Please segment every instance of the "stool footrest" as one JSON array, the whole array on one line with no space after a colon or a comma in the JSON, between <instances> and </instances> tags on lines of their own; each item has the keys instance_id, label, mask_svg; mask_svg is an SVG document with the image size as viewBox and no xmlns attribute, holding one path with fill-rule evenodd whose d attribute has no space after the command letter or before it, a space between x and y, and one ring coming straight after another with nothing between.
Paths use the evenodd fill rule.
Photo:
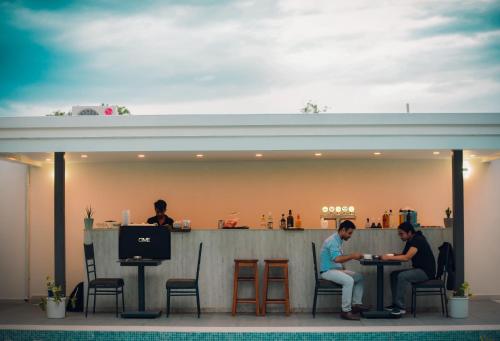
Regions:
<instances>
[{"instance_id":1,"label":"stool footrest","mask_svg":"<svg viewBox=\"0 0 500 341\"><path fill-rule=\"evenodd\" d=\"M255 279L255 277L238 277L238 279L237 277L238 281L254 281Z\"/></svg>"},{"instance_id":2,"label":"stool footrest","mask_svg":"<svg viewBox=\"0 0 500 341\"><path fill-rule=\"evenodd\" d=\"M265 302L265 303L270 304L282 304L286 303L287 300L285 299L267 299Z\"/></svg>"},{"instance_id":3,"label":"stool footrest","mask_svg":"<svg viewBox=\"0 0 500 341\"><path fill-rule=\"evenodd\" d=\"M255 304L256 302L256 300L254 299L237 299L237 303L250 303Z\"/></svg>"}]
</instances>

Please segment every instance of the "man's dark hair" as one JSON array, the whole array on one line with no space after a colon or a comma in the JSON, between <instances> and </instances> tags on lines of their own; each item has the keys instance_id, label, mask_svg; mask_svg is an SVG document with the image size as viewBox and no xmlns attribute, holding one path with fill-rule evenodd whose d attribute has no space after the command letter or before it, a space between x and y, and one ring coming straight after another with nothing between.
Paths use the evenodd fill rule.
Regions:
<instances>
[{"instance_id":1,"label":"man's dark hair","mask_svg":"<svg viewBox=\"0 0 500 341\"><path fill-rule=\"evenodd\" d=\"M161 199L157 201L154 204L155 209L161 211L161 212L165 211L167 207L167 203L163 200Z\"/></svg>"},{"instance_id":2,"label":"man's dark hair","mask_svg":"<svg viewBox=\"0 0 500 341\"><path fill-rule=\"evenodd\" d=\"M356 228L355 224L352 221L348 220L344 220L339 226L339 232L340 230L344 230L348 231L350 229L356 229Z\"/></svg>"},{"instance_id":3,"label":"man's dark hair","mask_svg":"<svg viewBox=\"0 0 500 341\"><path fill-rule=\"evenodd\" d=\"M398 226L398 229L400 229L407 233L410 232L412 232L412 234L415 234L416 232L413 225L409 222L407 221L405 222L404 222Z\"/></svg>"}]
</instances>

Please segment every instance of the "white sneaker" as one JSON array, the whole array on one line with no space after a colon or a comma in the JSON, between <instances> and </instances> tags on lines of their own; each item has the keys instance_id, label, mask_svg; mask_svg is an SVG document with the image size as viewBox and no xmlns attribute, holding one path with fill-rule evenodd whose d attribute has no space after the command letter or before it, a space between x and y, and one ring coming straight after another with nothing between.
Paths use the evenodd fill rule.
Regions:
<instances>
[{"instance_id":1,"label":"white sneaker","mask_svg":"<svg viewBox=\"0 0 500 341\"><path fill-rule=\"evenodd\" d=\"M391 312L392 315L402 315L406 314L406 310L400 308L394 307Z\"/></svg>"}]
</instances>

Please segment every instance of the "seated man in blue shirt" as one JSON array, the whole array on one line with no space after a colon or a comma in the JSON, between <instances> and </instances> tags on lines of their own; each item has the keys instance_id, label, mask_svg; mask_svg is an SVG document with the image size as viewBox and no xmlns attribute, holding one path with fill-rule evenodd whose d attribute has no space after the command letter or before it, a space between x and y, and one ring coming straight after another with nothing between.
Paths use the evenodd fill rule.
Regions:
<instances>
[{"instance_id":1,"label":"seated man in blue shirt","mask_svg":"<svg viewBox=\"0 0 500 341\"><path fill-rule=\"evenodd\" d=\"M342 286L342 309L341 318L349 320L360 320L359 313L368 310L368 307L362 304L363 288L363 278L361 274L345 269L344 263L353 260L358 260L362 258L362 253L355 253L348 255L344 255L342 248L343 242L350 239L356 226L350 221L345 219L340 225L338 231L326 239L323 244L320 253L320 276L324 279L334 282Z\"/></svg>"}]
</instances>

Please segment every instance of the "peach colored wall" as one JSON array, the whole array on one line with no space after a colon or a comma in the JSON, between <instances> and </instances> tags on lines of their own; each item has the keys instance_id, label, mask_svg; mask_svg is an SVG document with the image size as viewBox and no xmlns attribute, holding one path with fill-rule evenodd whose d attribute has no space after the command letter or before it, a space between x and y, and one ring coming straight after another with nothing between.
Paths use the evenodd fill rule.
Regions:
<instances>
[{"instance_id":1,"label":"peach colored wall","mask_svg":"<svg viewBox=\"0 0 500 341\"><path fill-rule=\"evenodd\" d=\"M355 205L358 215L357 225L362 225L366 218L380 218L386 208L396 211L401 207L410 206L418 211L421 225L441 225L445 207L451 206L451 162L446 160L331 160L206 162L122 163L80 163L67 165L66 193L67 267L68 289L72 287L83 278L82 237L84 207L91 203L96 211L95 218L97 222L109 219L120 220L122 209L130 209L133 222L142 222L154 213L152 205L157 198L164 198L169 204L168 214L177 219L190 218L194 228L215 228L218 219L226 217L230 211L239 211L241 225L258 226L260 214L272 211L276 226L281 212L286 213L290 207L294 213L301 213L304 227L319 227L319 217L321 206L325 204L342 205ZM47 166L32 170L31 176L32 266L32 292L35 296L43 291L43 280L46 273L51 273L53 266L53 209L52 166Z\"/></svg>"}]
</instances>

